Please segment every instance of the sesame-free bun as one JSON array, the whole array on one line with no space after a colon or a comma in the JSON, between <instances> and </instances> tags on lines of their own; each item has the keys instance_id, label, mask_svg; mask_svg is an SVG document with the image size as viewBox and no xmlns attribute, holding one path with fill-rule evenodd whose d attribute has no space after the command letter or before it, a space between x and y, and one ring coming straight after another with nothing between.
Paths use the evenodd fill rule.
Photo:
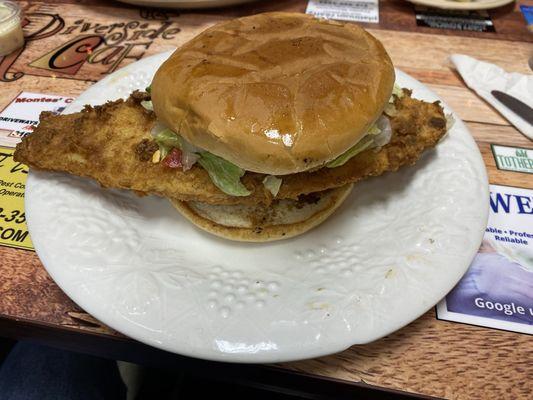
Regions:
<instances>
[{"instance_id":1,"label":"sesame-free bun","mask_svg":"<svg viewBox=\"0 0 533 400\"><path fill-rule=\"evenodd\" d=\"M349 184L341 187L322 192L313 193L311 199L304 201L285 199L274 202L268 208L260 205L215 205L194 201L186 202L170 198L171 203L182 215L199 228L217 236L236 241L257 242L266 242L287 239L304 233L322 223L341 205L351 192L354 184Z\"/></svg>"},{"instance_id":2,"label":"sesame-free bun","mask_svg":"<svg viewBox=\"0 0 533 400\"><path fill-rule=\"evenodd\" d=\"M320 166L338 156L357 143L381 113L391 95L395 76L391 61L380 42L363 29L355 25L316 19L310 15L278 12L261 14L222 22L206 30L174 52L158 70L152 83L152 101L157 118L195 145L211 152L249 171L278 175L296 173Z\"/></svg>"}]
</instances>

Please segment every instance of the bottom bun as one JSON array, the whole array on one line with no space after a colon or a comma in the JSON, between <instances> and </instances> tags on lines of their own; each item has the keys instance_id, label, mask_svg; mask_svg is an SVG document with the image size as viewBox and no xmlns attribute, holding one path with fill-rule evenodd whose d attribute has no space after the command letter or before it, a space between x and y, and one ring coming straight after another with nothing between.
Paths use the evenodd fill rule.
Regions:
<instances>
[{"instance_id":1,"label":"bottom bun","mask_svg":"<svg viewBox=\"0 0 533 400\"><path fill-rule=\"evenodd\" d=\"M342 187L322 192L301 196L299 200L279 200L266 207L259 205L215 205L192 201L186 202L174 199L170 200L174 207L193 224L202 229L217 236L231 240L253 242L265 242L290 238L301 234L320 224L332 214L343 202L351 192L353 185L349 184Z\"/></svg>"}]
</instances>

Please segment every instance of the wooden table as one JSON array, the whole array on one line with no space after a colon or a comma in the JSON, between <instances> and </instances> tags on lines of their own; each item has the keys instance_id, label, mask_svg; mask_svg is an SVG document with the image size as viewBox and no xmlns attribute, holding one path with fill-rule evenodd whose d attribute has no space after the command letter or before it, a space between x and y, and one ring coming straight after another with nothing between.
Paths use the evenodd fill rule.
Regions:
<instances>
[{"instance_id":1,"label":"wooden table","mask_svg":"<svg viewBox=\"0 0 533 400\"><path fill-rule=\"evenodd\" d=\"M140 58L169 49L182 43L216 21L235 16L271 10L304 12L307 1L295 0L260 2L235 8L194 13L142 10L118 3L93 0L72 1L62 0L43 2L22 2L27 16L27 46L22 52L0 60L0 110L21 91L75 96L108 73ZM356 383L358 388L369 390L377 387L451 399L464 398L531 398L533 391L533 345L530 336L438 320L433 310L399 331L369 345L355 346L339 354L312 360L277 365L275 370L298 380L305 374L309 388L318 379L334 378L339 395L347 383ZM417 27L412 4L399 0L382 0L380 4L380 24L362 24L385 45L395 65L430 87L452 107L466 123L477 142L485 160L491 183L533 188L532 175L497 170L490 148L491 143L532 148L532 144L494 110L467 88L450 66L448 58L451 53L463 53L495 63L509 71L529 73L528 60L533 54L533 34L529 33L516 3L490 12L496 32L474 33ZM73 349L140 362L157 359L148 349L101 324L74 304L51 280L34 252L0 246L0 336L35 339ZM74 72L29 65L81 35L100 35L108 33L113 25L117 36L108 42L106 49L93 54ZM178 356L181 361L204 369L205 364ZM251 367L238 366L240 376L253 375ZM158 361L169 360L171 356L156 352ZM225 366L224 371L234 371L235 366ZM533 5L532 1L520 3Z\"/></svg>"}]
</instances>

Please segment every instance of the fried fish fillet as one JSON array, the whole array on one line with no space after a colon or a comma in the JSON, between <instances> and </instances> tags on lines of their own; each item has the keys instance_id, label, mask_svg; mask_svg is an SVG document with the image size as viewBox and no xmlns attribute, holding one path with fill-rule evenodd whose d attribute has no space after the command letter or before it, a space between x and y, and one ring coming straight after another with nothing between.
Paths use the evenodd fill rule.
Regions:
<instances>
[{"instance_id":1,"label":"fried fish fillet","mask_svg":"<svg viewBox=\"0 0 533 400\"><path fill-rule=\"evenodd\" d=\"M14 155L15 159L35 169L67 172L76 175L94 179L104 187L134 190L139 194L152 194L185 201L197 201L212 204L271 204L272 196L262 183L265 175L247 172L241 180L252 193L245 197L233 197L222 192L212 183L206 171L197 165L185 172L180 169L172 169L161 163L153 163L148 155L156 149L150 132L156 121L154 113L141 106L140 102L148 97L146 93L135 92L126 100L118 100L94 107L86 106L81 112L65 115L57 115L47 112L41 114L40 123L32 134L25 138L17 147ZM322 168L313 172L305 172L282 176L283 182L276 199L296 199L302 195L338 187L390 171L397 171L401 166L414 164L425 150L433 147L446 134L446 119L439 103L429 103L413 99L409 91L404 90L404 97L394 99L396 111L391 118L393 134L390 142L378 150L372 149L364 151L337 168Z\"/></svg>"}]
</instances>

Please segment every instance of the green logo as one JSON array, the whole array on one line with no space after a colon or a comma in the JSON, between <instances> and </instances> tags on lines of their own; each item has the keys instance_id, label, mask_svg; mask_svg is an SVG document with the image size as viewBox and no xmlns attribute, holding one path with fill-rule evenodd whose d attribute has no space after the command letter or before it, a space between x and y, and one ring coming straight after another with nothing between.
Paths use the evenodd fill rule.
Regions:
<instances>
[{"instance_id":1,"label":"green logo","mask_svg":"<svg viewBox=\"0 0 533 400\"><path fill-rule=\"evenodd\" d=\"M491 144L491 147L497 168L501 170L511 171L525 173L533 173L533 157L530 156L533 154L533 149L507 146Z\"/></svg>"},{"instance_id":2,"label":"green logo","mask_svg":"<svg viewBox=\"0 0 533 400\"><path fill-rule=\"evenodd\" d=\"M516 149L516 151L515 153L517 157L520 157L529 158L525 149Z\"/></svg>"}]
</instances>

